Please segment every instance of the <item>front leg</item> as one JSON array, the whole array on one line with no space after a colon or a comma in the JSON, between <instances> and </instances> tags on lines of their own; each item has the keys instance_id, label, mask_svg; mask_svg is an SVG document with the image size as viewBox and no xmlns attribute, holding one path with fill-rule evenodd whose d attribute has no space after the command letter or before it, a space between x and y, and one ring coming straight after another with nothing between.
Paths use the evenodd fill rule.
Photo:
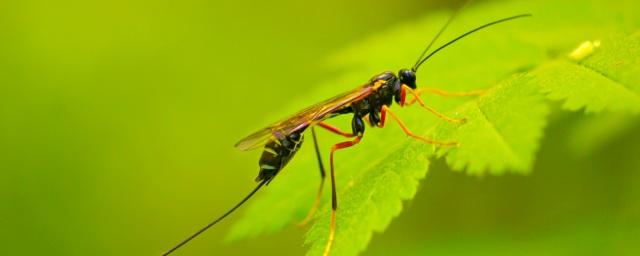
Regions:
<instances>
[{"instance_id":1,"label":"front leg","mask_svg":"<svg viewBox=\"0 0 640 256\"><path fill-rule=\"evenodd\" d=\"M485 93L486 90L481 89L472 91L464 92L450 92L434 88L419 88L414 90L413 90L418 96L425 92L434 94L446 97L457 97L474 96L478 96L484 93ZM406 102L405 101L405 105L409 106L413 104L417 101L417 97L413 97L412 99Z\"/></svg>"},{"instance_id":2,"label":"front leg","mask_svg":"<svg viewBox=\"0 0 640 256\"><path fill-rule=\"evenodd\" d=\"M396 121L405 134L410 137L428 144L443 146L457 146L458 144L457 142L449 141L438 141L422 137L415 134L406 127L406 126L395 113L394 113L385 105L383 105L381 115L381 120L380 127L384 127L387 112L391 116L394 121Z\"/></svg>"},{"instance_id":3,"label":"front leg","mask_svg":"<svg viewBox=\"0 0 640 256\"><path fill-rule=\"evenodd\" d=\"M401 93L401 98L400 105L405 107L406 103L406 93L407 91L413 95L414 96L414 100L418 100L419 105L439 118L452 123L462 123L466 122L466 119L461 119L451 118L445 115L440 113L434 109L426 105L422 99L420 97L418 93L409 87L403 84L402 86Z\"/></svg>"}]
</instances>

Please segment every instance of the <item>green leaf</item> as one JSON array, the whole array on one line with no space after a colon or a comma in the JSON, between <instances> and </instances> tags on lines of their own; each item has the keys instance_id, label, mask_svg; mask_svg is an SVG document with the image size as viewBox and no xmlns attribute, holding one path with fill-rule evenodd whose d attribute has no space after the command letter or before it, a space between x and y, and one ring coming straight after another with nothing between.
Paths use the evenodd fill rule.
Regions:
<instances>
[{"instance_id":1,"label":"green leaf","mask_svg":"<svg viewBox=\"0 0 640 256\"><path fill-rule=\"evenodd\" d=\"M588 112L599 112L604 110L617 111L628 111L634 113L640 112L640 61L640 34L637 33L631 37L619 36L612 37L602 43L602 49L595 49L593 54L578 62L563 59L549 62L544 64L531 73L537 78L532 82L543 88L551 100L564 100L564 108L575 111L584 108Z\"/></svg>"},{"instance_id":2,"label":"green leaf","mask_svg":"<svg viewBox=\"0 0 640 256\"><path fill-rule=\"evenodd\" d=\"M431 137L443 137L454 138L460 142L459 148L441 150L440 154L447 152L447 163L455 170L466 170L470 173L481 174L488 170L495 174L499 174L507 170L527 172L533 163L533 153L538 149L538 142L542 135L542 131L546 123L547 106L532 86L526 86L531 77L519 75L502 82L483 96L458 108L457 112L468 118L468 122L454 130L439 125Z\"/></svg>"},{"instance_id":3,"label":"green leaf","mask_svg":"<svg viewBox=\"0 0 640 256\"><path fill-rule=\"evenodd\" d=\"M336 255L353 255L365 249L368 242L371 238L373 231L383 232L393 218L399 215L402 209L402 200L412 199L416 193L419 180L425 177L428 163L424 155L425 145L418 143L410 143L395 148L394 152L384 158L376 159L369 168L357 170L358 174L345 186L341 186L339 213L336 220L337 230L332 251ZM306 241L311 246L309 254L314 255L320 254L324 251L328 233L329 219L325 218L319 218L310 229ZM319 216L328 216L330 212L328 206Z\"/></svg>"},{"instance_id":4,"label":"green leaf","mask_svg":"<svg viewBox=\"0 0 640 256\"><path fill-rule=\"evenodd\" d=\"M391 119L384 129L368 128L362 142L355 147L336 153L337 194L339 203L336 236L332 252L336 255L355 255L364 250L374 231L381 233L402 210L402 200L411 200L427 168L427 157L444 157L453 169L479 175L487 173L500 174L508 171L526 173L531 169L549 111L544 95L553 100L564 100L568 111L585 108L589 111L609 110L637 112L637 95L640 78L637 36L624 37L640 27L640 18L626 5L604 1L591 1L579 4L567 1L520 2L479 4L466 10L442 37L451 38L478 25L498 18L526 12L534 13L535 18L501 25L463 40L435 56L423 65L418 73L418 87L432 87L453 91L467 91L482 88L489 89L480 97L448 98L431 95L423 96L427 104L452 117L465 117L469 122L460 125L443 122L417 106L400 109L396 106L392 108L413 132L438 140L461 142L458 148L437 148L408 139ZM329 59L326 65L340 75L329 77L318 90L308 92L295 102L289 112L294 112L311 102L316 102L363 83L382 71L410 66L424 45L446 19L449 13L440 12L410 24L401 25L362 41ZM231 230L230 238L239 239L277 231L303 219L310 208L319 182L318 168L310 141L300 153L248 207L244 215ZM322 206L304 242L310 247L309 255L321 255L326 242L330 217L329 182L326 183ZM585 41L601 39L601 46L577 61L568 59L567 55ZM344 140L320 131L320 143L326 161L329 146ZM350 117L337 117L329 122L346 130L350 127Z\"/></svg>"}]
</instances>

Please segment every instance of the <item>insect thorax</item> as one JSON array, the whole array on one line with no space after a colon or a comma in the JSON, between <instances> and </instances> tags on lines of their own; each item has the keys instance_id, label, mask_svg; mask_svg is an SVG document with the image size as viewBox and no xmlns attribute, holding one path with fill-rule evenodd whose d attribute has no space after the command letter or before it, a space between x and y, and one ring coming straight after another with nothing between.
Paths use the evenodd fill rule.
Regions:
<instances>
[{"instance_id":1,"label":"insect thorax","mask_svg":"<svg viewBox=\"0 0 640 256\"><path fill-rule=\"evenodd\" d=\"M393 72L384 72L372 78L369 82L371 86L376 86L376 84L380 84L376 91L362 100L353 103L351 107L355 115L360 118L368 116L371 124L375 126L380 122L379 115L383 105L391 106L397 94L399 98L400 84L400 80Z\"/></svg>"}]
</instances>

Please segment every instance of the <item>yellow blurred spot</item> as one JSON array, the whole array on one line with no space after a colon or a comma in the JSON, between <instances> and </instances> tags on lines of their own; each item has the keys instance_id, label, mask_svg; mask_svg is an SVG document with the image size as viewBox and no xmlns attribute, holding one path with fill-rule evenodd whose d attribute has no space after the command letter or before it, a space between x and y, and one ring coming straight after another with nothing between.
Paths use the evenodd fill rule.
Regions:
<instances>
[{"instance_id":1,"label":"yellow blurred spot","mask_svg":"<svg viewBox=\"0 0 640 256\"><path fill-rule=\"evenodd\" d=\"M573 51L569 54L569 57L574 60L579 61L589 56L594 52L596 48L600 47L601 43L601 41L597 40L595 41L586 41L584 42Z\"/></svg>"}]
</instances>

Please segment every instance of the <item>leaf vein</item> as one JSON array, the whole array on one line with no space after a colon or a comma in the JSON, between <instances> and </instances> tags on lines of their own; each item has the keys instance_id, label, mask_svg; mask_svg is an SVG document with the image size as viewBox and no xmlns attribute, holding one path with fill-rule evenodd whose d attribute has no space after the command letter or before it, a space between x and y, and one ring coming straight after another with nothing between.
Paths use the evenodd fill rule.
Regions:
<instances>
[{"instance_id":1,"label":"leaf vein","mask_svg":"<svg viewBox=\"0 0 640 256\"><path fill-rule=\"evenodd\" d=\"M475 106L479 111L483 119L488 125L491 129L491 130L495 135L498 139L499 142L508 154L512 160L519 162L522 162L522 159L519 158L513 148L506 140L496 127L491 121L486 114L482 108L475 102Z\"/></svg>"},{"instance_id":2,"label":"leaf vein","mask_svg":"<svg viewBox=\"0 0 640 256\"><path fill-rule=\"evenodd\" d=\"M598 70L582 63L576 63L572 62L572 66L573 64L579 68L583 69L587 72L591 72L596 74L611 82L622 89L622 90L627 92L632 95L638 100L640 101L640 95L635 91L630 89L627 85L620 81L610 76L605 73Z\"/></svg>"}]
</instances>

